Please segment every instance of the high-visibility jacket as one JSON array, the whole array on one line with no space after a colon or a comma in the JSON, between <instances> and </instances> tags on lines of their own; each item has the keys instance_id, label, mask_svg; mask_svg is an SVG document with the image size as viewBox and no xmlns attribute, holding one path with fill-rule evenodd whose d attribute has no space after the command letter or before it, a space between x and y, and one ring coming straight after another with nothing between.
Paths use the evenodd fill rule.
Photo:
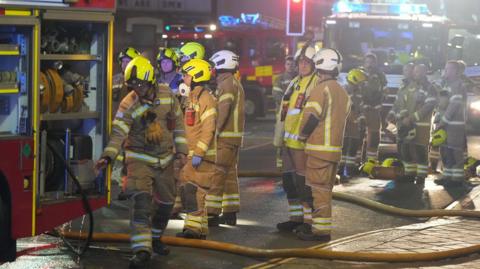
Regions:
<instances>
[{"instance_id":1,"label":"high-visibility jacket","mask_svg":"<svg viewBox=\"0 0 480 269\"><path fill-rule=\"evenodd\" d=\"M407 116L414 121L416 128L416 132L415 143L426 145L428 144L430 135L430 128L433 111L437 103L437 97L436 99L437 91L436 86L428 81L426 77L421 81L416 81L399 91L394 106L397 111L396 117L397 119L397 128L400 128L402 123L402 119Z\"/></svg>"},{"instance_id":2,"label":"high-visibility jacket","mask_svg":"<svg viewBox=\"0 0 480 269\"><path fill-rule=\"evenodd\" d=\"M217 122L216 126L219 143L225 143L239 146L242 144L245 121L245 116L244 109L245 97L243 88L240 82L230 73L222 73L217 76L217 91L218 101L217 105L218 109Z\"/></svg>"},{"instance_id":3,"label":"high-visibility jacket","mask_svg":"<svg viewBox=\"0 0 480 269\"><path fill-rule=\"evenodd\" d=\"M305 147L305 143L299 140L300 130L300 120L302 117L306 100L307 100L311 90L317 82L318 78L315 74L313 74L303 77L297 76L292 82L285 94L291 97L284 99L282 106L288 102L288 110L285 118L284 131L284 142L285 146L289 148L303 150ZM297 99L303 94L303 101Z\"/></svg>"},{"instance_id":4,"label":"high-visibility jacket","mask_svg":"<svg viewBox=\"0 0 480 269\"><path fill-rule=\"evenodd\" d=\"M168 87L164 87L158 86L156 92L156 96L152 104L142 103L134 91L131 91L122 101L112 124L112 131L109 142L101 157L108 157L112 160L114 160L123 146L127 160L131 158L136 160L143 161L153 166L164 168L170 164L173 159L173 149L175 144L175 152L187 154L187 148L182 113L177 98L173 96ZM162 131L162 138L160 144L154 144L147 141L145 134L149 124L156 122L160 124ZM168 117L175 122L175 130L169 130L167 123Z\"/></svg>"},{"instance_id":5,"label":"high-visibility jacket","mask_svg":"<svg viewBox=\"0 0 480 269\"><path fill-rule=\"evenodd\" d=\"M202 86L196 86L190 93L186 103L185 122L185 129L189 152L189 156L195 155L213 163L215 162L216 152L216 145L215 140L217 109L215 99L207 89ZM188 110L194 110L194 116L193 125L189 126L188 123Z\"/></svg>"},{"instance_id":6,"label":"high-visibility jacket","mask_svg":"<svg viewBox=\"0 0 480 269\"><path fill-rule=\"evenodd\" d=\"M461 79L454 81L445 83L440 91L438 98L437 114L436 117L435 122L440 123L443 125L447 133L447 145L456 148L464 148L465 146L466 103L467 95L467 90L464 86L464 84Z\"/></svg>"},{"instance_id":7,"label":"high-visibility jacket","mask_svg":"<svg viewBox=\"0 0 480 269\"><path fill-rule=\"evenodd\" d=\"M350 98L346 90L339 85L335 79L330 79L319 82L312 90L305 106L304 113L301 119L301 136L307 138L305 148L306 154L319 159L334 162L339 162L341 158L345 126L347 117L350 111L351 103Z\"/></svg>"}]
</instances>

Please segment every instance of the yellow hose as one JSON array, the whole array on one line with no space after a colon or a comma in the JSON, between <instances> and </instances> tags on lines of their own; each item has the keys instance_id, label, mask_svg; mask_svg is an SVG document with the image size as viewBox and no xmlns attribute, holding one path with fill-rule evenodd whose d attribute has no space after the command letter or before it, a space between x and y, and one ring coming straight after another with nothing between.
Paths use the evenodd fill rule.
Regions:
<instances>
[{"instance_id":1,"label":"yellow hose","mask_svg":"<svg viewBox=\"0 0 480 269\"><path fill-rule=\"evenodd\" d=\"M426 253L377 253L357 252L335 251L324 249L304 249L300 248L278 249L262 249L246 247L234 244L208 240L187 239L168 236L162 236L161 241L166 244L175 246L196 248L220 251L245 256L259 258L312 258L334 260L369 262L421 262L432 261L463 256L475 253L480 251L480 245L476 245L468 247L445 251L441 251ZM130 242L130 234L98 233L94 233L92 240L104 242ZM75 232L64 232L63 234L66 238L82 240L86 239L86 235Z\"/></svg>"},{"instance_id":2,"label":"yellow hose","mask_svg":"<svg viewBox=\"0 0 480 269\"><path fill-rule=\"evenodd\" d=\"M245 256L260 258L311 258L335 260L355 261L364 262L419 262L432 261L463 256L475 253L480 251L480 245L477 245L445 251L439 251L427 253L377 253L355 252L335 251L324 249L306 249L300 248L278 249L264 249L252 248L234 244L215 241L178 238L169 236L164 236L160 239L166 244L176 246L197 248L220 251ZM460 210L411 210L399 208L383 204L367 199L344 193L334 192L333 198L339 200L350 202L373 209L392 214L409 217L438 217L443 216L480 217L480 212L476 211ZM130 242L130 234L108 233L94 233L92 240L106 242ZM77 232L64 232L63 236L67 238L81 240L86 239L86 234L81 234Z\"/></svg>"}]
</instances>

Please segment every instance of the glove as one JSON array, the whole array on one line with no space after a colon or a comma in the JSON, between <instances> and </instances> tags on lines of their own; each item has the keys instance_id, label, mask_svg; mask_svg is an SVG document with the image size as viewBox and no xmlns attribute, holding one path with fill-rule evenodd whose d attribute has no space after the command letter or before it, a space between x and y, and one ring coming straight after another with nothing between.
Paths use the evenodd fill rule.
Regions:
<instances>
[{"instance_id":1,"label":"glove","mask_svg":"<svg viewBox=\"0 0 480 269\"><path fill-rule=\"evenodd\" d=\"M200 166L201 162L202 162L203 158L195 155L192 158L192 165L195 169L196 168L199 166Z\"/></svg>"},{"instance_id":2,"label":"glove","mask_svg":"<svg viewBox=\"0 0 480 269\"><path fill-rule=\"evenodd\" d=\"M151 122L153 123L150 123L146 131L145 137L148 142L154 144L160 144L162 139L163 131L161 126L160 123L156 122Z\"/></svg>"}]
</instances>

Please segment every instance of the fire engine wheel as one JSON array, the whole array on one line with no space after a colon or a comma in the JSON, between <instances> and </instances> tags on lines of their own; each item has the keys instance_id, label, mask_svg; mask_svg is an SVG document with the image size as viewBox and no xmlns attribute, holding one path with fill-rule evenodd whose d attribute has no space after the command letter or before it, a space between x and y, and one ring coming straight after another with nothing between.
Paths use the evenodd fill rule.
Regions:
<instances>
[{"instance_id":1,"label":"fire engine wheel","mask_svg":"<svg viewBox=\"0 0 480 269\"><path fill-rule=\"evenodd\" d=\"M258 103L254 100L250 98L246 98L245 101L244 107L245 111L245 116L249 119L255 119L257 115L258 109Z\"/></svg>"},{"instance_id":2,"label":"fire engine wheel","mask_svg":"<svg viewBox=\"0 0 480 269\"><path fill-rule=\"evenodd\" d=\"M10 217L11 215L9 211L8 204L4 201L4 197L0 197L0 264L4 262L10 262L15 260L16 256L16 241L11 238L10 225Z\"/></svg>"}]
</instances>

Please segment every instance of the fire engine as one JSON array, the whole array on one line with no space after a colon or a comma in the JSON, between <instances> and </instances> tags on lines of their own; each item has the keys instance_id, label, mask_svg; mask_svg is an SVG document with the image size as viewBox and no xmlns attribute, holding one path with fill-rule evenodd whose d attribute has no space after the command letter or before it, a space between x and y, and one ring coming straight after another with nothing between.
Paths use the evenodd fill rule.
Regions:
<instances>
[{"instance_id":1,"label":"fire engine","mask_svg":"<svg viewBox=\"0 0 480 269\"><path fill-rule=\"evenodd\" d=\"M229 16L220 16L218 30L216 25L183 25L167 24L163 36L164 42L160 45L168 47L179 47L187 41L196 41L202 43L206 48L208 56L217 50L226 49L233 51L240 56L240 66L239 70L246 93L245 110L248 118L252 118L264 115L268 107L266 95L271 93L272 84L276 76L284 71L284 56L295 52L293 39L285 35L285 23L281 20L255 14L242 14L240 18Z\"/></svg>"},{"instance_id":2,"label":"fire engine","mask_svg":"<svg viewBox=\"0 0 480 269\"><path fill-rule=\"evenodd\" d=\"M0 261L14 261L16 254L16 239L38 235L110 203L110 173L95 175L93 161L98 159L107 140L111 121L111 83L113 44L113 14L115 7L115 0L16 0L12 1L0 1L0 209Z\"/></svg>"},{"instance_id":3,"label":"fire engine","mask_svg":"<svg viewBox=\"0 0 480 269\"><path fill-rule=\"evenodd\" d=\"M462 47L460 36L455 37L455 31L461 31L464 35L469 33L461 27L444 14L433 15L425 1L357 1L339 0L332 6L332 14L324 19L324 46L338 49L344 57L343 69L340 75L341 82L345 83L346 73L353 68L363 65L363 56L367 53L375 53L381 68L385 72L388 81L386 98L383 104L383 115L387 114L396 98L396 93L401 83L403 65L410 61L422 61L430 66L432 73L432 79L439 82L441 71L448 59L467 59L466 57L456 57L452 54L460 54L456 50ZM478 65L478 57L471 53L473 57L467 60L470 65ZM472 49L474 44L478 45L478 41L469 44ZM390 138L387 136L382 136L382 140Z\"/></svg>"}]
</instances>

